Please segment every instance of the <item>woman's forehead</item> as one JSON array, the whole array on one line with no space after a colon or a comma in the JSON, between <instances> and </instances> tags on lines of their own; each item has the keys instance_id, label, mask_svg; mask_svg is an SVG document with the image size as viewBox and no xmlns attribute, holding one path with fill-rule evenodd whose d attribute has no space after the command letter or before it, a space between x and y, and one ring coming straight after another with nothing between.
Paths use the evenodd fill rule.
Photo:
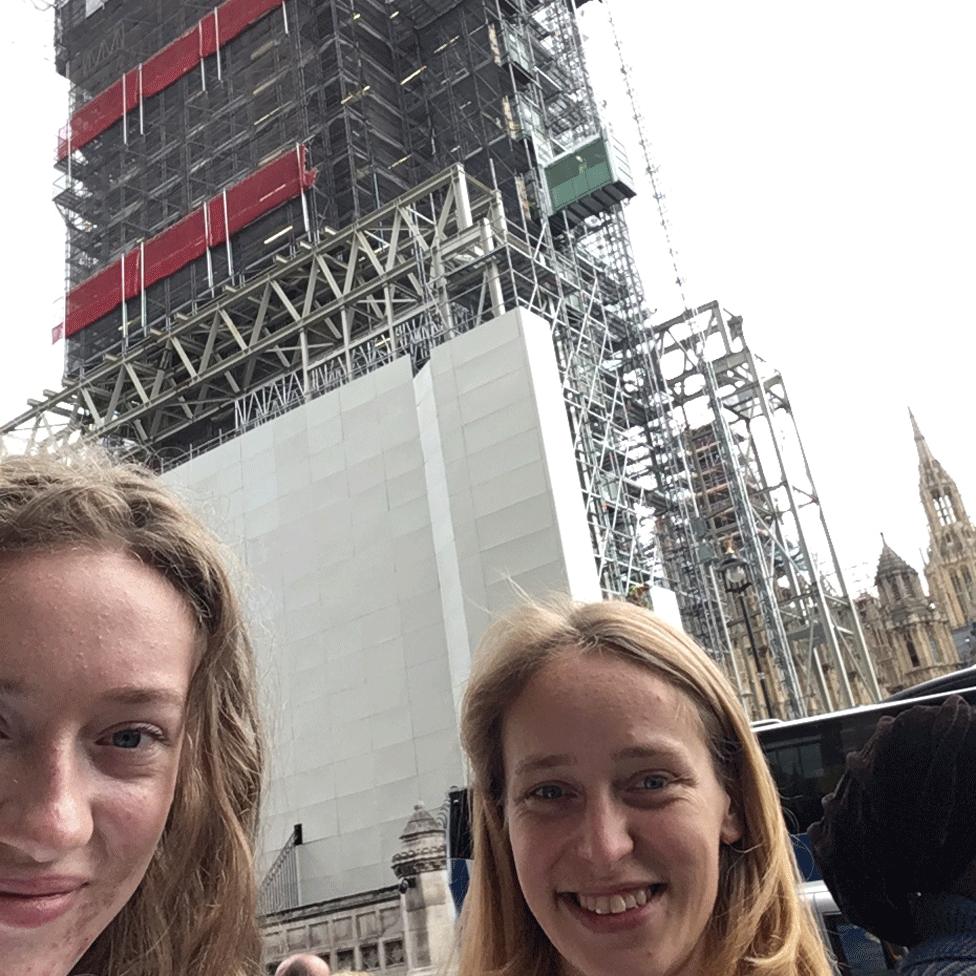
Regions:
<instances>
[{"instance_id":1,"label":"woman's forehead","mask_svg":"<svg viewBox=\"0 0 976 976\"><path fill-rule=\"evenodd\" d=\"M128 691L160 690L185 697L189 671L196 658L198 626L182 597L160 573L123 553L110 550L81 551L65 550L25 553L0 559L0 649L0 679L39 691L57 686L77 697L85 688L93 692L108 686Z\"/></svg>"},{"instance_id":2,"label":"woman's forehead","mask_svg":"<svg viewBox=\"0 0 976 976\"><path fill-rule=\"evenodd\" d=\"M614 649L602 647L586 648L568 646L558 648L526 679L509 704L509 708L526 694L556 700L561 697L586 698L596 694L628 700L639 698L660 708L679 712L689 708L696 715L698 710L690 695L662 671ZM581 689L585 689L590 695L580 696Z\"/></svg>"},{"instance_id":3,"label":"woman's forehead","mask_svg":"<svg viewBox=\"0 0 976 976\"><path fill-rule=\"evenodd\" d=\"M598 738L593 744L607 745L617 751L646 742L653 745L671 738L681 743L692 739L705 744L705 730L696 705L688 695L659 673L612 653L568 649L556 654L534 673L505 711L502 723L503 743L521 750L534 740L557 741L561 738L584 742Z\"/></svg>"}]
</instances>

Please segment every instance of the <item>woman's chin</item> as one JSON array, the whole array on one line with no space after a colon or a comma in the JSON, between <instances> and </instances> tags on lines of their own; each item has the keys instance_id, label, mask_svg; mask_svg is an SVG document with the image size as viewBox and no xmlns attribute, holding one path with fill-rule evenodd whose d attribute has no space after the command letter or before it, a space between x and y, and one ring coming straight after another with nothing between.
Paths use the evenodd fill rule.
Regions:
<instances>
[{"instance_id":1,"label":"woman's chin","mask_svg":"<svg viewBox=\"0 0 976 976\"><path fill-rule=\"evenodd\" d=\"M0 971L6 976L66 976L96 976L83 971L75 972L75 968L87 950L87 944L76 948L69 948L64 945L63 940L53 935L49 938L45 938L35 931L32 940L21 940L16 944L11 944L6 933L0 932Z\"/></svg>"}]
</instances>

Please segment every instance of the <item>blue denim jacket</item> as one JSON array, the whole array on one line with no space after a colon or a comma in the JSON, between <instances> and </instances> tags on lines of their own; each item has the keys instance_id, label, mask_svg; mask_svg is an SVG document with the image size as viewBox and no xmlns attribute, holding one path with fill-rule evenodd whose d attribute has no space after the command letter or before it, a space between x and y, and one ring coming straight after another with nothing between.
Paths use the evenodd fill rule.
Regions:
<instances>
[{"instance_id":1,"label":"blue denim jacket","mask_svg":"<svg viewBox=\"0 0 976 976\"><path fill-rule=\"evenodd\" d=\"M976 976L976 900L960 896L947 894L924 894L919 897L915 910L922 940L914 946L902 961L898 970L899 976Z\"/></svg>"}]
</instances>

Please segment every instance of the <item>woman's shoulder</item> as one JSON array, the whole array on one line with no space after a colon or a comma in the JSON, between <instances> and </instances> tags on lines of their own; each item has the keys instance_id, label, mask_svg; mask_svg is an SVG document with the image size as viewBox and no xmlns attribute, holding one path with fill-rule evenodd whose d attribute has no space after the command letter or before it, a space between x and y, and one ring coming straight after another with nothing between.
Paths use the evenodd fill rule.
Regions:
<instances>
[{"instance_id":1,"label":"woman's shoulder","mask_svg":"<svg viewBox=\"0 0 976 976\"><path fill-rule=\"evenodd\" d=\"M976 972L976 933L945 935L928 939L914 946L899 966L898 973L902 976L973 976Z\"/></svg>"},{"instance_id":2,"label":"woman's shoulder","mask_svg":"<svg viewBox=\"0 0 976 976\"><path fill-rule=\"evenodd\" d=\"M913 962L906 958L905 962L898 969L898 976L972 976L976 971L976 956L972 956L966 959L941 959Z\"/></svg>"}]
</instances>

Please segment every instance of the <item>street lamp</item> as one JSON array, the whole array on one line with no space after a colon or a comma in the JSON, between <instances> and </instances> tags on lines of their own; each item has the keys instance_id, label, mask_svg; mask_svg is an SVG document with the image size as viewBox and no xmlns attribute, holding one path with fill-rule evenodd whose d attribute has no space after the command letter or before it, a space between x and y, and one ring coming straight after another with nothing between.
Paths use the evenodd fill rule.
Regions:
<instances>
[{"instance_id":1,"label":"street lamp","mask_svg":"<svg viewBox=\"0 0 976 976\"><path fill-rule=\"evenodd\" d=\"M719 564L725 589L729 594L737 597L745 625L768 717L773 717L774 713L767 683L766 674L761 664L749 611L745 597L745 592L751 584L745 564L730 547L726 555Z\"/></svg>"}]
</instances>

